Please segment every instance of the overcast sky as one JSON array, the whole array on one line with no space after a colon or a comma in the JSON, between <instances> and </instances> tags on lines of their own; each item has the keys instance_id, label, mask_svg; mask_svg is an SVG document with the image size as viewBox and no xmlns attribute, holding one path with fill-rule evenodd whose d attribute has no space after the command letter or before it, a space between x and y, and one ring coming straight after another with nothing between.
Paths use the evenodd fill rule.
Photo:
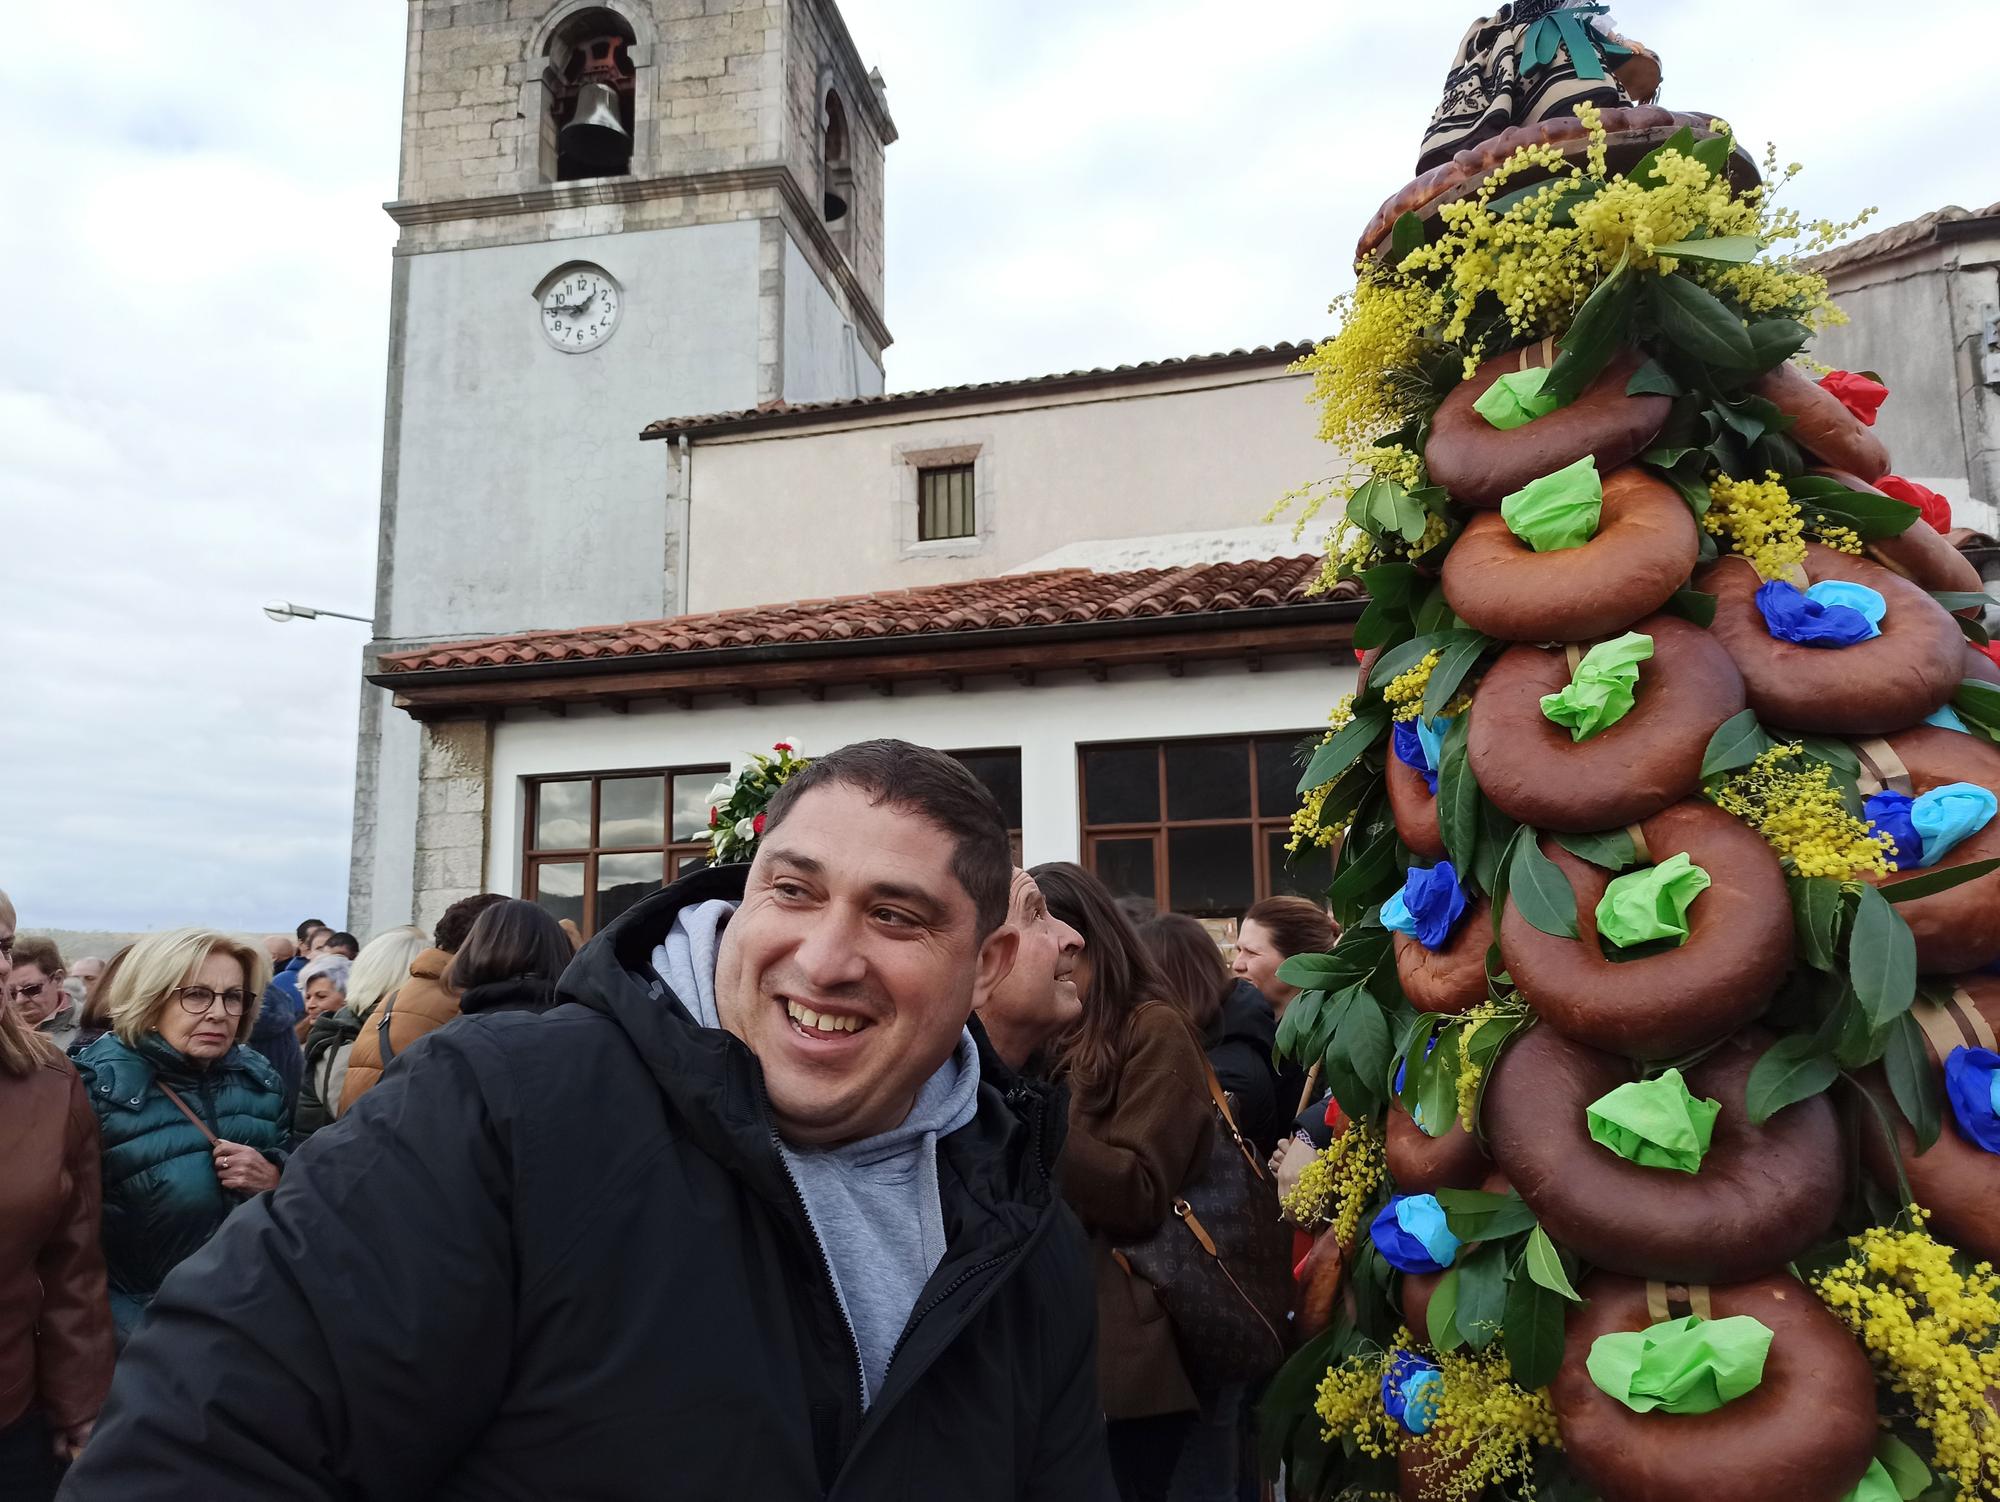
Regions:
<instances>
[{"instance_id":1,"label":"overcast sky","mask_svg":"<svg viewBox=\"0 0 2000 1502\"><path fill-rule=\"evenodd\" d=\"M368 614L372 593L389 273L404 33L401 3L98 2L86 30L0 51L9 118L0 232L0 544L6 551L8 692L0 712L0 877L28 927L144 928L192 921L261 929L344 912L360 651L367 628L338 621L271 625L258 608L273 597ZM1408 174L1443 71L1472 7L1419 0L1384 6L1314 0L845 0L861 55L882 69L902 139L888 155L890 386L1001 378L1322 335L1359 226ZM1989 0L1888 8L1859 0L1653 0L1616 6L1617 20L1664 56L1669 105L1727 114L1746 141L1808 163L1791 201L1837 218L1873 202L1887 224L1943 205L2000 200L2000 171L1976 136L1990 124L1995 17Z\"/></svg>"}]
</instances>

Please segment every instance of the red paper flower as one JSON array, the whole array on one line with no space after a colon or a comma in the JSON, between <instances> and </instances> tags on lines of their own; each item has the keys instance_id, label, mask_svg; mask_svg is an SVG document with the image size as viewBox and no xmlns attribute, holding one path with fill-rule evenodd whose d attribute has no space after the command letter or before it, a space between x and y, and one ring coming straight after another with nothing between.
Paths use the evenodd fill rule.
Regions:
<instances>
[{"instance_id":1,"label":"red paper flower","mask_svg":"<svg viewBox=\"0 0 2000 1502\"><path fill-rule=\"evenodd\" d=\"M715 806L711 806L709 810L708 823L710 827L716 827L719 823L719 809Z\"/></svg>"},{"instance_id":2,"label":"red paper flower","mask_svg":"<svg viewBox=\"0 0 2000 1502\"><path fill-rule=\"evenodd\" d=\"M794 748L790 743L781 741L774 744L773 749L779 752L788 753L792 752Z\"/></svg>"},{"instance_id":3,"label":"red paper flower","mask_svg":"<svg viewBox=\"0 0 2000 1502\"><path fill-rule=\"evenodd\" d=\"M1864 425L1873 426L1879 409L1890 393L1885 385L1857 373L1836 370L1823 377L1818 384L1834 396Z\"/></svg>"},{"instance_id":4,"label":"red paper flower","mask_svg":"<svg viewBox=\"0 0 2000 1502\"><path fill-rule=\"evenodd\" d=\"M753 834L760 837L765 829L767 817L766 813L758 813L753 820Z\"/></svg>"},{"instance_id":5,"label":"red paper flower","mask_svg":"<svg viewBox=\"0 0 2000 1502\"><path fill-rule=\"evenodd\" d=\"M1985 654L1991 660L2000 666L2000 642L1990 642L1983 644L1975 644L1975 649Z\"/></svg>"},{"instance_id":6,"label":"red paper flower","mask_svg":"<svg viewBox=\"0 0 2000 1502\"><path fill-rule=\"evenodd\" d=\"M1896 499L1918 507L1924 520L1941 534L1948 532L1952 525L1950 502L1945 497L1923 485L1894 475L1887 475L1874 482L1875 488Z\"/></svg>"}]
</instances>

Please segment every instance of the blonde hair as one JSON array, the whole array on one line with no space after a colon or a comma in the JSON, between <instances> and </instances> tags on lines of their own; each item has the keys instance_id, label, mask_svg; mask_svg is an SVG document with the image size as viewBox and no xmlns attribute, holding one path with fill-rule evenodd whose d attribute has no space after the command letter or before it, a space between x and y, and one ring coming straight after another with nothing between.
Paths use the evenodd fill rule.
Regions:
<instances>
[{"instance_id":1,"label":"blonde hair","mask_svg":"<svg viewBox=\"0 0 2000 1502\"><path fill-rule=\"evenodd\" d=\"M346 1008L355 1015L365 1018L374 1006L409 980L412 962L430 945L429 935L415 926L403 926L379 933L369 940L352 963L347 977Z\"/></svg>"},{"instance_id":2,"label":"blonde hair","mask_svg":"<svg viewBox=\"0 0 2000 1502\"><path fill-rule=\"evenodd\" d=\"M260 945L248 945L218 931L190 927L143 936L115 957L116 965L100 979L100 990L109 990L105 1010L111 1031L127 1045L136 1045L155 1025L173 995L216 952L226 953L241 964L248 1001L237 1023L234 1042L244 1043L252 1031L270 973L269 959Z\"/></svg>"}]
</instances>

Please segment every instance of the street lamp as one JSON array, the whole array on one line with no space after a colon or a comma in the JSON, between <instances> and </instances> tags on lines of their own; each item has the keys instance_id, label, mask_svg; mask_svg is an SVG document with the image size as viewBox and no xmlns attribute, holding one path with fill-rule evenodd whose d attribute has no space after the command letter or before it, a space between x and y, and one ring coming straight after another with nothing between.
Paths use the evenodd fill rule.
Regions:
<instances>
[{"instance_id":1,"label":"street lamp","mask_svg":"<svg viewBox=\"0 0 2000 1502\"><path fill-rule=\"evenodd\" d=\"M295 619L310 620L325 616L357 621L373 626L372 618L332 610L310 607L285 601L271 601L262 606L264 614L274 622L285 623Z\"/></svg>"}]
</instances>

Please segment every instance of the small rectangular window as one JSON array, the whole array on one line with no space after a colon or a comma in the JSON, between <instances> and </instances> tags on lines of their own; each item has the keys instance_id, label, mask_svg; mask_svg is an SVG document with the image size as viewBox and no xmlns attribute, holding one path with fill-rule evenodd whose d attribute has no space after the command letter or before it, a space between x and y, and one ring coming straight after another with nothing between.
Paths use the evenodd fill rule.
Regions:
<instances>
[{"instance_id":1,"label":"small rectangular window","mask_svg":"<svg viewBox=\"0 0 2000 1502\"><path fill-rule=\"evenodd\" d=\"M974 465L964 464L920 469L918 475L919 541L973 537L977 533L974 500Z\"/></svg>"}]
</instances>

